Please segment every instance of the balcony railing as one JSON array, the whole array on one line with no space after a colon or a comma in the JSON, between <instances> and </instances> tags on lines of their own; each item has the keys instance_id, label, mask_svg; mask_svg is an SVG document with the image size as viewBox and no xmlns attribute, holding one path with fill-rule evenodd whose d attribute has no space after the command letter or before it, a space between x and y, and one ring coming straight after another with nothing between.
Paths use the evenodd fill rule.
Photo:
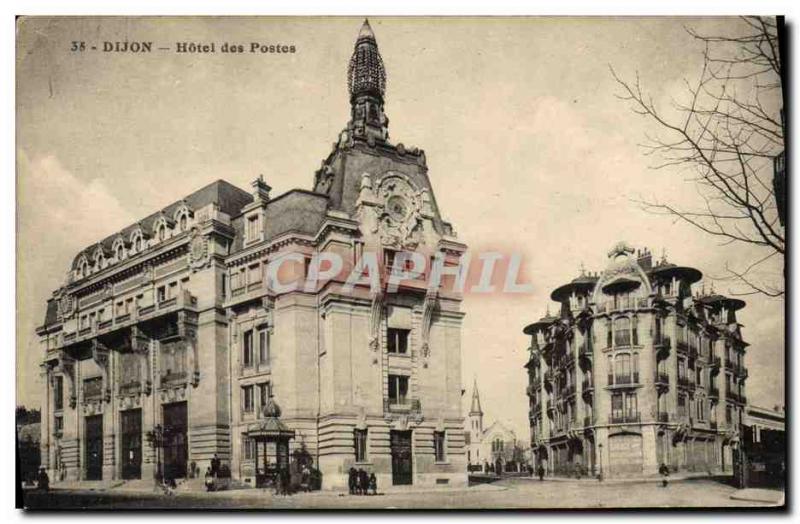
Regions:
<instances>
[{"instance_id":1,"label":"balcony railing","mask_svg":"<svg viewBox=\"0 0 800 524\"><path fill-rule=\"evenodd\" d=\"M676 344L676 348L679 353L688 353L689 347L688 348L688 343L685 341L678 341Z\"/></svg>"},{"instance_id":2,"label":"balcony railing","mask_svg":"<svg viewBox=\"0 0 800 524\"><path fill-rule=\"evenodd\" d=\"M716 421L710 421L709 424L710 429L715 430L718 428L718 425Z\"/></svg>"},{"instance_id":3,"label":"balcony railing","mask_svg":"<svg viewBox=\"0 0 800 524\"><path fill-rule=\"evenodd\" d=\"M679 387L689 388L689 381L688 377L680 377L680 375L677 379L677 383Z\"/></svg>"},{"instance_id":4,"label":"balcony railing","mask_svg":"<svg viewBox=\"0 0 800 524\"><path fill-rule=\"evenodd\" d=\"M629 375L615 375L609 374L608 377L609 382L609 386L631 386L639 384L639 372L635 372Z\"/></svg>"},{"instance_id":5,"label":"balcony railing","mask_svg":"<svg viewBox=\"0 0 800 524\"><path fill-rule=\"evenodd\" d=\"M655 336L653 344L656 349L671 349L671 337L661 334Z\"/></svg>"},{"instance_id":6,"label":"balcony railing","mask_svg":"<svg viewBox=\"0 0 800 524\"><path fill-rule=\"evenodd\" d=\"M659 422L666 423L670 421L670 414L666 412L660 412L657 414L657 418Z\"/></svg>"},{"instance_id":7,"label":"balcony railing","mask_svg":"<svg viewBox=\"0 0 800 524\"><path fill-rule=\"evenodd\" d=\"M421 403L420 399L416 398L402 397L404 398L384 398L384 411L392 413L421 413Z\"/></svg>"},{"instance_id":8,"label":"balcony railing","mask_svg":"<svg viewBox=\"0 0 800 524\"><path fill-rule=\"evenodd\" d=\"M655 377L655 381L656 385L663 386L668 386L669 384L669 374L666 372L657 372Z\"/></svg>"},{"instance_id":9,"label":"balcony railing","mask_svg":"<svg viewBox=\"0 0 800 524\"><path fill-rule=\"evenodd\" d=\"M639 413L624 413L622 414L610 414L609 419L610 423L614 424L625 423L640 423L641 418Z\"/></svg>"}]
</instances>

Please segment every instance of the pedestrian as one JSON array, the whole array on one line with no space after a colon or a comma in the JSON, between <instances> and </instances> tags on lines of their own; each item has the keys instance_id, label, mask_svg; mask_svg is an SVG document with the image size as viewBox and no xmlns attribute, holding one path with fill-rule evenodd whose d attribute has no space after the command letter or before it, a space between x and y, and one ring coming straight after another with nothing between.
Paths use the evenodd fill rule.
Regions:
<instances>
[{"instance_id":1,"label":"pedestrian","mask_svg":"<svg viewBox=\"0 0 800 524\"><path fill-rule=\"evenodd\" d=\"M669 468L668 467L665 463L661 463L661 464L659 468L659 473L662 477L662 487L667 487L668 485Z\"/></svg>"},{"instance_id":2,"label":"pedestrian","mask_svg":"<svg viewBox=\"0 0 800 524\"><path fill-rule=\"evenodd\" d=\"M216 452L211 460L211 472L212 476L216 478L219 475L220 461Z\"/></svg>"},{"instance_id":3,"label":"pedestrian","mask_svg":"<svg viewBox=\"0 0 800 524\"><path fill-rule=\"evenodd\" d=\"M208 467L205 474L204 483L205 487L208 492L213 491L214 485L214 481L213 476L211 471L211 467Z\"/></svg>"},{"instance_id":4,"label":"pedestrian","mask_svg":"<svg viewBox=\"0 0 800 524\"><path fill-rule=\"evenodd\" d=\"M348 483L349 491L350 495L354 495L356 488L356 471L354 467L350 467L348 475Z\"/></svg>"},{"instance_id":5,"label":"pedestrian","mask_svg":"<svg viewBox=\"0 0 800 524\"><path fill-rule=\"evenodd\" d=\"M49 477L44 467L40 467L38 472L37 483L38 489L46 491L49 490Z\"/></svg>"},{"instance_id":6,"label":"pedestrian","mask_svg":"<svg viewBox=\"0 0 800 524\"><path fill-rule=\"evenodd\" d=\"M286 496L291 495L292 490L291 486L289 470L285 468L281 470L280 474L282 478L282 482L283 494Z\"/></svg>"},{"instance_id":7,"label":"pedestrian","mask_svg":"<svg viewBox=\"0 0 800 524\"><path fill-rule=\"evenodd\" d=\"M369 477L369 489L372 495L377 495L377 481L376 476L374 472L372 472Z\"/></svg>"},{"instance_id":8,"label":"pedestrian","mask_svg":"<svg viewBox=\"0 0 800 524\"><path fill-rule=\"evenodd\" d=\"M540 462L537 468L537 474L539 478L540 481L543 481L544 476L545 472L543 465Z\"/></svg>"},{"instance_id":9,"label":"pedestrian","mask_svg":"<svg viewBox=\"0 0 800 524\"><path fill-rule=\"evenodd\" d=\"M301 488L307 492L311 491L310 482L311 472L307 464L303 464L301 471Z\"/></svg>"}]
</instances>

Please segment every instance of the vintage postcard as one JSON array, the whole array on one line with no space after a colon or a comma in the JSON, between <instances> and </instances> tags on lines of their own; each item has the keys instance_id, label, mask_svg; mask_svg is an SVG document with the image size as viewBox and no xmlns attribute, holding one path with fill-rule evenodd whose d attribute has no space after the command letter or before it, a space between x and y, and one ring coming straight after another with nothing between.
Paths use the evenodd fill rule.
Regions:
<instances>
[{"instance_id":1,"label":"vintage postcard","mask_svg":"<svg viewBox=\"0 0 800 524\"><path fill-rule=\"evenodd\" d=\"M498 509L783 507L786 470L784 268L786 215L784 68L788 50L782 17L32 17L16 21L17 345L17 483L27 509Z\"/></svg>"}]
</instances>

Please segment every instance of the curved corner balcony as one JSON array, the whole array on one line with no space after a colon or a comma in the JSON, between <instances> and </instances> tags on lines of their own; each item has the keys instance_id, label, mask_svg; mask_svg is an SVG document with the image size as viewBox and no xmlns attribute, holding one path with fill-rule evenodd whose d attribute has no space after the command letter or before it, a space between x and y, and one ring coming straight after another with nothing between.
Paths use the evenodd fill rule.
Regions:
<instances>
[{"instance_id":1,"label":"curved corner balcony","mask_svg":"<svg viewBox=\"0 0 800 524\"><path fill-rule=\"evenodd\" d=\"M88 341L100 335L108 334L121 329L128 328L140 322L151 320L183 310L197 311L197 299L186 289L174 296L147 304L140 304L131 311L116 314L113 319L102 320L73 331L65 331L62 335L60 346L65 347Z\"/></svg>"}]
</instances>

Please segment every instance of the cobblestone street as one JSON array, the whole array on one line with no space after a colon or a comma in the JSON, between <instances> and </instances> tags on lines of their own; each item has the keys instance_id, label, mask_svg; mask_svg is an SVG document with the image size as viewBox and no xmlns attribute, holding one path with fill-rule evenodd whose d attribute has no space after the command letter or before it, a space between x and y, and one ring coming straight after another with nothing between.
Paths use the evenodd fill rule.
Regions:
<instances>
[{"instance_id":1,"label":"cobblestone street","mask_svg":"<svg viewBox=\"0 0 800 524\"><path fill-rule=\"evenodd\" d=\"M62 490L54 490L47 494L28 492L25 505L32 508L86 508L99 510L161 508L232 509L446 509L604 508L725 507L764 507L768 504L730 499L736 488L708 479L673 482L665 489L656 482L622 483L607 482L602 484L589 481L538 481L527 479L507 479L496 483L457 490L396 491L376 496L354 496L333 492L321 492L283 497L277 497L270 492L261 490L245 490L211 493L182 493L172 496L125 492L114 490L101 492Z\"/></svg>"}]
</instances>

